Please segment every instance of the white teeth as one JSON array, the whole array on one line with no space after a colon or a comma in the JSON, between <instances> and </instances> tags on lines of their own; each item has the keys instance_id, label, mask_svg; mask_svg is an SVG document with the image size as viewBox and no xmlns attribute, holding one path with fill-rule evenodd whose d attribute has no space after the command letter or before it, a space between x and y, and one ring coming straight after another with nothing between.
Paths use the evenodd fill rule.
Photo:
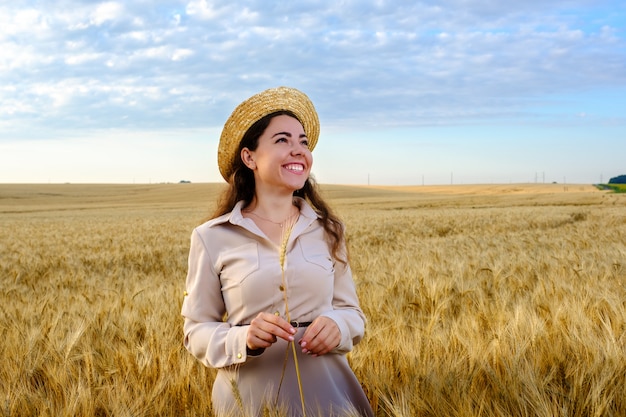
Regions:
<instances>
[{"instance_id":1,"label":"white teeth","mask_svg":"<svg viewBox=\"0 0 626 417\"><path fill-rule=\"evenodd\" d=\"M302 165L298 164L290 164L285 166L286 169L296 171L303 171L304 169Z\"/></svg>"}]
</instances>

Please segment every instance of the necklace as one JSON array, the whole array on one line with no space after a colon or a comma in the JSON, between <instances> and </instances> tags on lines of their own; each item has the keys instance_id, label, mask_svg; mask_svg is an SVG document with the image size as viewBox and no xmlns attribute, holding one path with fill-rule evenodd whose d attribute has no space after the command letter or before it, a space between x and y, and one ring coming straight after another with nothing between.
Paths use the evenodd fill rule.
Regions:
<instances>
[{"instance_id":1,"label":"necklace","mask_svg":"<svg viewBox=\"0 0 626 417\"><path fill-rule=\"evenodd\" d=\"M280 227L281 228L283 228L284 224L298 214L298 212L294 213L290 215L281 222L276 222L270 219L263 217L259 215L253 211L243 211L256 217L261 220L271 223Z\"/></svg>"}]
</instances>

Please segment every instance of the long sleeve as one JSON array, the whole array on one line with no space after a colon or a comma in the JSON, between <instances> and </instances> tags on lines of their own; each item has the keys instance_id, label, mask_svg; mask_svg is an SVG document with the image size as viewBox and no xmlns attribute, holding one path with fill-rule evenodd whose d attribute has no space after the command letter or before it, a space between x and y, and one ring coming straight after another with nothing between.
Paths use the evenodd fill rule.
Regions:
<instances>
[{"instance_id":1,"label":"long sleeve","mask_svg":"<svg viewBox=\"0 0 626 417\"><path fill-rule=\"evenodd\" d=\"M184 345L186 349L205 365L209 367L218 368L246 361L246 340L247 326L232 326L222 320L226 312L220 281L209 252L198 231L194 230L191 237L186 284L186 296L183 303L182 312L184 319Z\"/></svg>"},{"instance_id":2,"label":"long sleeve","mask_svg":"<svg viewBox=\"0 0 626 417\"><path fill-rule=\"evenodd\" d=\"M323 316L329 317L337 323L342 336L340 344L332 351L336 353L346 353L352 350L353 346L359 343L364 335L366 320L365 316L360 307L350 267L340 262L336 262L333 291L332 310L320 314Z\"/></svg>"}]
</instances>

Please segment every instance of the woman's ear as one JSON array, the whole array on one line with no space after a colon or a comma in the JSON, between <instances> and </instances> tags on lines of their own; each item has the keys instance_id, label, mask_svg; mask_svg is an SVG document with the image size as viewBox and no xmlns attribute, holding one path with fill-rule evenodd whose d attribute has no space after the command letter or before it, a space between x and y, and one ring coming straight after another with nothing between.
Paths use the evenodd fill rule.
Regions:
<instances>
[{"instance_id":1,"label":"woman's ear","mask_svg":"<svg viewBox=\"0 0 626 417\"><path fill-rule=\"evenodd\" d=\"M241 151L241 157L242 161L248 168L252 170L256 169L256 164L254 160L254 156L251 151L247 148L243 148Z\"/></svg>"}]
</instances>

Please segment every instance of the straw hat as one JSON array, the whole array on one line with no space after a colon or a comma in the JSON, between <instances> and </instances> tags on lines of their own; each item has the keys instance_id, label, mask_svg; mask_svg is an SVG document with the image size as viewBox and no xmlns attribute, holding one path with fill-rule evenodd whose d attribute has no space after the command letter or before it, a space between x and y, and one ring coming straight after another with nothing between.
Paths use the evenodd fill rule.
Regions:
<instances>
[{"instance_id":1,"label":"straw hat","mask_svg":"<svg viewBox=\"0 0 626 417\"><path fill-rule=\"evenodd\" d=\"M247 130L257 121L263 117L272 113L283 110L289 111L296 115L303 127L309 142L309 150L313 150L318 140L320 127L317 113L310 99L303 93L297 89L286 87L279 87L263 91L249 98L237 106L226 122L222 131L218 148L218 165L220 172L226 181L230 179L235 161L239 157L238 152L240 143Z\"/></svg>"}]
</instances>

